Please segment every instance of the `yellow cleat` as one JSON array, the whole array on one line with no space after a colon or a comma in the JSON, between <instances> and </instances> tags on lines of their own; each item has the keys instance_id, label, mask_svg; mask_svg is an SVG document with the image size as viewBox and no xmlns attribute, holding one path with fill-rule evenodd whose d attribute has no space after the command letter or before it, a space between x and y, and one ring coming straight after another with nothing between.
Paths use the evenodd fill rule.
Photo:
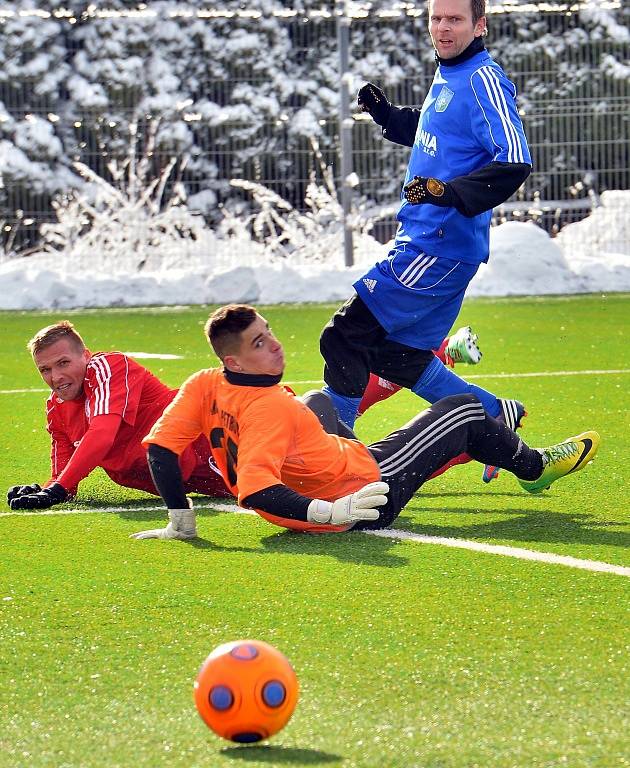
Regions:
<instances>
[{"instance_id":1,"label":"yellow cleat","mask_svg":"<svg viewBox=\"0 0 630 768\"><path fill-rule=\"evenodd\" d=\"M599 447L600 437L596 431L588 431L568 439L561 443L541 450L544 464L544 468L540 477L534 481L518 480L522 487L530 493L538 493L550 487L552 483L569 474L578 471L587 465L594 457Z\"/></svg>"}]
</instances>

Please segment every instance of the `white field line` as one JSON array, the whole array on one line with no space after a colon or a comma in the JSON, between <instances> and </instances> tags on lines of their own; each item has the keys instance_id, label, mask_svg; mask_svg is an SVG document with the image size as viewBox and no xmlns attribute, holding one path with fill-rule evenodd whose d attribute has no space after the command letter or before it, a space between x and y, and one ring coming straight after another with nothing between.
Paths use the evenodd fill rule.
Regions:
<instances>
[{"instance_id":1,"label":"white field line","mask_svg":"<svg viewBox=\"0 0 630 768\"><path fill-rule=\"evenodd\" d=\"M620 566L604 562L577 558L553 553L549 553L502 545L496 545L473 541L443 537L418 534L398 529L384 529L364 532L368 534L388 538L462 549L490 554L502 555L519 559L561 565L590 571L610 573L630 577L630 567Z\"/></svg>"},{"instance_id":2,"label":"white field line","mask_svg":"<svg viewBox=\"0 0 630 768\"><path fill-rule=\"evenodd\" d=\"M138 359L151 359L174 360L184 359L183 356L174 354L164 353L133 352L123 352L124 355Z\"/></svg>"},{"instance_id":3,"label":"white field line","mask_svg":"<svg viewBox=\"0 0 630 768\"><path fill-rule=\"evenodd\" d=\"M607 370L556 371L548 371L517 373L475 374L468 374L465 376L466 380L487 379L508 379L550 377L585 375L613 375L626 374L630 373L630 369L611 369ZM0 389L0 395L5 395L27 393L37 393L48 392L51 390L44 388L25 388L23 389ZM315 380L295 380L282 382L288 385L315 384L319 384L323 383L323 379Z\"/></svg>"},{"instance_id":4,"label":"white field line","mask_svg":"<svg viewBox=\"0 0 630 768\"><path fill-rule=\"evenodd\" d=\"M630 577L630 568L601 561L597 561L503 545L497 545L467 540L418 534L400 529L382 529L362 532L368 535L417 543L438 545L488 554L501 555L526 560L570 567L595 572L601 572ZM149 511L165 511L164 506L153 506L134 509L124 507L111 507L95 509L82 509L12 512L0 513L0 517L45 516L54 516L111 513L143 513ZM235 504L225 503L208 506L197 505L196 510L205 509L251 515L257 515L254 511L241 508Z\"/></svg>"}]
</instances>

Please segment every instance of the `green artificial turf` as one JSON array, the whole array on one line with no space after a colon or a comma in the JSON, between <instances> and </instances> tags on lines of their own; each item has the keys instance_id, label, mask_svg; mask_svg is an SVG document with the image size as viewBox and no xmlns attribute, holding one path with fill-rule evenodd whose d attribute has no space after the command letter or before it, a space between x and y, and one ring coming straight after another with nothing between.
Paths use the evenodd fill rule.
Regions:
<instances>
[{"instance_id":1,"label":"green artificial turf","mask_svg":"<svg viewBox=\"0 0 630 768\"><path fill-rule=\"evenodd\" d=\"M132 540L128 533L165 524L158 499L114 486L99 470L82 483L78 500L57 509L85 514L11 514L2 498L0 512L0 766L49 766L57 768L327 765L363 768L616 768L630 765L629 577L356 533L321 537L286 533L256 516L231 514L199 496L199 538L191 543ZM470 323L478 333L484 356L480 366L456 369L498 394L522 399L529 411L522 434L531 445L547 445L587 428L600 430L603 444L595 463L540 496L527 496L506 472L488 487L481 483L479 465L460 466L425 486L398 518L396 527L410 532L518 547L629 566L630 517L626 503L628 351L623 335L629 304L627 295L467 301L457 325ZM48 478L48 439L43 428L45 392L5 393L9 390L44 388L23 345L45 324L69 315L92 348L178 354L184 359L140 361L174 386L198 368L214 364L202 333L208 307L56 313L0 313L4 331L0 359L1 488ZM203 659L217 644L245 637L267 640L291 659L302 687L296 712L284 731L261 746L243 747L220 740L198 719L192 699L192 684ZM322 366L316 339L335 306L265 307L264 313L287 350L287 379L298 393L319 384ZM357 422L360 437L372 441L405 422L421 405L415 396L402 393L375 407ZM499 374L613 370L620 373L495 378Z\"/></svg>"}]
</instances>

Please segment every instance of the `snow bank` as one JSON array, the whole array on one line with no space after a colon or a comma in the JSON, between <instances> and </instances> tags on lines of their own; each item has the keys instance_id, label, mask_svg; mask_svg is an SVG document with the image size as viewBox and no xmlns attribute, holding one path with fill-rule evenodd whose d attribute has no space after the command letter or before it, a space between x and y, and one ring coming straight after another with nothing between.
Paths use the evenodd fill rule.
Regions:
<instances>
[{"instance_id":1,"label":"snow bank","mask_svg":"<svg viewBox=\"0 0 630 768\"><path fill-rule=\"evenodd\" d=\"M61 309L88 307L223 303L234 301L267 304L286 302L340 302L352 294L352 284L370 264L386 255L387 249L365 234L355 240L358 265L349 269L343 267L343 254L340 234L337 247L331 247L331 239L309 245L309 259L301 258L299 250L289 259L268 258L263 248L254 242L247 248L213 238L218 253L201 255L193 250L186 264L136 273L118 273L112 264L104 263L96 253L88 269L64 255L39 254L26 258L10 260L0 264L0 309ZM566 227L555 240L532 223L509 222L492 229L490 262L481 266L467 293L471 296L541 295L607 291L630 291L630 224L625 213L630 202L630 192L607 192L602 195L602 206L586 219ZM322 247L321 260L312 260L313 245Z\"/></svg>"}]
</instances>

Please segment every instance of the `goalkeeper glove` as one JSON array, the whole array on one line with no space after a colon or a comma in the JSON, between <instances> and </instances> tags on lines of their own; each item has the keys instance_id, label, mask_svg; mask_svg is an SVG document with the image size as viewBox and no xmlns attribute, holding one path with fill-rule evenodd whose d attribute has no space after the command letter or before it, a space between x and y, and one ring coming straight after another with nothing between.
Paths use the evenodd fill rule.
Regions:
<instances>
[{"instance_id":1,"label":"goalkeeper glove","mask_svg":"<svg viewBox=\"0 0 630 768\"><path fill-rule=\"evenodd\" d=\"M7 503L9 504L13 499L23 495L34 494L42 490L39 484L35 483L31 485L17 485L10 488L7 493Z\"/></svg>"},{"instance_id":2,"label":"goalkeeper glove","mask_svg":"<svg viewBox=\"0 0 630 768\"><path fill-rule=\"evenodd\" d=\"M367 485L352 494L343 497L333 502L329 502L314 498L310 503L307 510L307 520L313 523L339 525L345 525L362 520L377 520L380 514L377 508L387 503L388 484L384 482L375 482Z\"/></svg>"},{"instance_id":3,"label":"goalkeeper glove","mask_svg":"<svg viewBox=\"0 0 630 768\"><path fill-rule=\"evenodd\" d=\"M381 126L385 126L388 122L391 110L391 106L384 93L379 87L371 83L366 83L358 92L357 100L360 111L364 112L368 112L376 123Z\"/></svg>"},{"instance_id":4,"label":"goalkeeper glove","mask_svg":"<svg viewBox=\"0 0 630 768\"><path fill-rule=\"evenodd\" d=\"M32 493L27 493L15 496L10 500L9 505L12 510L40 509L44 509L63 502L69 498L69 494L61 484L56 482L49 486Z\"/></svg>"},{"instance_id":5,"label":"goalkeeper glove","mask_svg":"<svg viewBox=\"0 0 630 768\"><path fill-rule=\"evenodd\" d=\"M409 203L414 204L428 203L442 207L451 207L455 205L455 198L449 184L432 177L427 177L415 176L413 180L406 184L403 190L404 197Z\"/></svg>"},{"instance_id":6,"label":"goalkeeper glove","mask_svg":"<svg viewBox=\"0 0 630 768\"><path fill-rule=\"evenodd\" d=\"M193 508L192 501L188 499L189 509L172 509L168 510L169 522L165 528L155 529L138 532L130 535L131 538L138 539L172 539L185 540L195 538L197 534L195 513Z\"/></svg>"}]
</instances>

